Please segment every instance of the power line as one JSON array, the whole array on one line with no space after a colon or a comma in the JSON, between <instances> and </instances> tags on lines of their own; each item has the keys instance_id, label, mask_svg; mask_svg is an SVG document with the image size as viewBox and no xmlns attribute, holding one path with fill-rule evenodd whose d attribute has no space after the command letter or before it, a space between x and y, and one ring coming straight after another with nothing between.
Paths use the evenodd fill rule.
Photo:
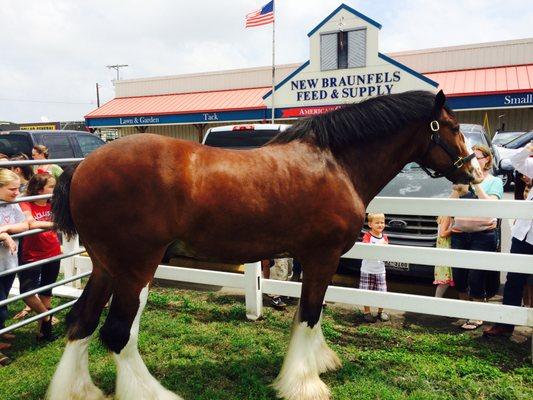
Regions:
<instances>
[{"instance_id":1,"label":"power line","mask_svg":"<svg viewBox=\"0 0 533 400\"><path fill-rule=\"evenodd\" d=\"M106 67L109 69L115 69L116 71L117 76L116 80L118 81L120 80L119 73L120 68L126 67L130 66L126 64L117 64L115 65L107 65Z\"/></svg>"}]
</instances>

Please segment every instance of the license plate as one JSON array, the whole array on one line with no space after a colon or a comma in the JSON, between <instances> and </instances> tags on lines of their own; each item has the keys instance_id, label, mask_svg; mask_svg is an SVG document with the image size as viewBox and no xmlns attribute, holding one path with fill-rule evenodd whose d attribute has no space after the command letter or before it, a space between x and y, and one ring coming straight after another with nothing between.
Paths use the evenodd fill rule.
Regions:
<instances>
[{"instance_id":1,"label":"license plate","mask_svg":"<svg viewBox=\"0 0 533 400\"><path fill-rule=\"evenodd\" d=\"M394 270L405 271L409 271L409 263L399 262L389 262L391 261L385 263L385 265L389 268Z\"/></svg>"}]
</instances>

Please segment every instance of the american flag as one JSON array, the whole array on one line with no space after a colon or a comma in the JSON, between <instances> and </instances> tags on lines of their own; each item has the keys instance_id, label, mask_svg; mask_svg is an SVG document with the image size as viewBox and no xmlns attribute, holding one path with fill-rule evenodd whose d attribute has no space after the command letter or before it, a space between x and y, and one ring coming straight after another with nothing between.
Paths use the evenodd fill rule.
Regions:
<instances>
[{"instance_id":1,"label":"american flag","mask_svg":"<svg viewBox=\"0 0 533 400\"><path fill-rule=\"evenodd\" d=\"M259 26L275 22L274 21L274 0L272 0L265 5L261 8L246 15L246 28Z\"/></svg>"}]
</instances>

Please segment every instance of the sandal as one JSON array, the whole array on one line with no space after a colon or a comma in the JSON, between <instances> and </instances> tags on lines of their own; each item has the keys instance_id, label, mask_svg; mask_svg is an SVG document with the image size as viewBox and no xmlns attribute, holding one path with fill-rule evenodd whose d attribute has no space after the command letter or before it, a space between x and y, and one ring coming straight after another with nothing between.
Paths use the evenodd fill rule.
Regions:
<instances>
[{"instance_id":1,"label":"sandal","mask_svg":"<svg viewBox=\"0 0 533 400\"><path fill-rule=\"evenodd\" d=\"M16 335L15 335L11 333L5 333L0 336L3 339L8 340L12 340L16 339Z\"/></svg>"},{"instance_id":2,"label":"sandal","mask_svg":"<svg viewBox=\"0 0 533 400\"><path fill-rule=\"evenodd\" d=\"M31 309L29 310L25 308L14 316L13 319L18 320L24 319L31 311Z\"/></svg>"},{"instance_id":3,"label":"sandal","mask_svg":"<svg viewBox=\"0 0 533 400\"><path fill-rule=\"evenodd\" d=\"M53 341L57 338L53 335L52 330L52 318L50 317L49 316L48 320L42 320L40 330L36 338L38 342L44 342L42 341L51 342Z\"/></svg>"},{"instance_id":4,"label":"sandal","mask_svg":"<svg viewBox=\"0 0 533 400\"><path fill-rule=\"evenodd\" d=\"M12 346L11 343L0 342L0 351L10 348Z\"/></svg>"},{"instance_id":5,"label":"sandal","mask_svg":"<svg viewBox=\"0 0 533 400\"><path fill-rule=\"evenodd\" d=\"M470 330L468 331L474 330L483 325L483 321L479 320L468 320L468 321L464 323L461 327L461 329L466 330Z\"/></svg>"},{"instance_id":6,"label":"sandal","mask_svg":"<svg viewBox=\"0 0 533 400\"><path fill-rule=\"evenodd\" d=\"M10 360L8 356L7 356L2 353L0 353L0 366L4 366L8 364L9 364Z\"/></svg>"}]
</instances>

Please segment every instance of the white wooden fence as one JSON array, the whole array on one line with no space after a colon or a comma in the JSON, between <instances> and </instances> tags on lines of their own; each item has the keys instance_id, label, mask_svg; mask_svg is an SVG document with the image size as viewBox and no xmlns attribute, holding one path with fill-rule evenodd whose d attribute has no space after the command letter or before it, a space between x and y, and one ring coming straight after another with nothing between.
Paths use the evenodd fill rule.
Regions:
<instances>
[{"instance_id":1,"label":"white wooden fence","mask_svg":"<svg viewBox=\"0 0 533 400\"><path fill-rule=\"evenodd\" d=\"M476 319L533 327L533 309L529 308L490 304L395 293L385 293L349 288L329 286L325 300L355 305L366 305L427 314L461 318ZM349 258L379 259L385 261L399 261L427 265L429 269L436 265L449 265L459 268L470 268L511 272L529 273L533 272L533 256L529 255L414 247L392 245L380 246L358 243L342 257ZM279 281L261 278L260 262L245 265L245 275L240 274L160 265L154 277L169 280L210 285L224 286L244 289L247 313L248 318L254 320L262 315L262 294L265 293L296 297L300 295L300 283ZM491 216L501 218L531 218L533 214L533 203L524 201L504 200L478 200L391 198L376 198L368 208L373 212L381 212L399 214L433 215L437 214L461 216ZM91 268L91 262L87 257L75 256L69 268L72 274L82 272ZM76 251L75 245L68 251Z\"/></svg>"}]
</instances>

